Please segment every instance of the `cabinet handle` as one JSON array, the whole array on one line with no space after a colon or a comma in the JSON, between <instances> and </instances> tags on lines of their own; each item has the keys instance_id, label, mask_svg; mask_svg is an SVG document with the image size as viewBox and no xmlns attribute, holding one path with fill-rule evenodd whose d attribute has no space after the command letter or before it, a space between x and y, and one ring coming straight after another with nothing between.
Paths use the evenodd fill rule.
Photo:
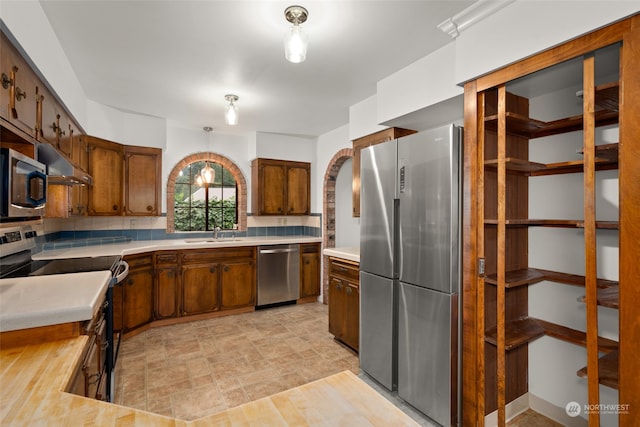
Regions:
<instances>
[{"instance_id":1,"label":"cabinet handle","mask_svg":"<svg viewBox=\"0 0 640 427\"><path fill-rule=\"evenodd\" d=\"M115 205L115 203L112 207L113 210L116 211L118 210L118 205Z\"/></svg>"},{"instance_id":2,"label":"cabinet handle","mask_svg":"<svg viewBox=\"0 0 640 427\"><path fill-rule=\"evenodd\" d=\"M6 73L2 73L1 80L2 78L2 86L4 89L8 89L13 83L13 81L12 79L8 77Z\"/></svg>"},{"instance_id":3,"label":"cabinet handle","mask_svg":"<svg viewBox=\"0 0 640 427\"><path fill-rule=\"evenodd\" d=\"M147 211L151 212L153 210L152 206L148 205L146 208Z\"/></svg>"},{"instance_id":4,"label":"cabinet handle","mask_svg":"<svg viewBox=\"0 0 640 427\"><path fill-rule=\"evenodd\" d=\"M173 278L174 276L174 275L173 271L171 271L167 273L167 275L169 278Z\"/></svg>"},{"instance_id":5,"label":"cabinet handle","mask_svg":"<svg viewBox=\"0 0 640 427\"><path fill-rule=\"evenodd\" d=\"M216 267L210 267L210 273L216 273L216 269L217 271Z\"/></svg>"},{"instance_id":6,"label":"cabinet handle","mask_svg":"<svg viewBox=\"0 0 640 427\"><path fill-rule=\"evenodd\" d=\"M18 87L16 87L16 92L15 96L17 101L21 101L22 99L26 98L27 94L26 92L22 90Z\"/></svg>"},{"instance_id":7,"label":"cabinet handle","mask_svg":"<svg viewBox=\"0 0 640 427\"><path fill-rule=\"evenodd\" d=\"M309 265L310 263L309 259L308 261L307 259L305 262L306 265Z\"/></svg>"},{"instance_id":8,"label":"cabinet handle","mask_svg":"<svg viewBox=\"0 0 640 427\"><path fill-rule=\"evenodd\" d=\"M337 290L341 290L342 289L342 285L343 284L340 283L336 284L336 288Z\"/></svg>"},{"instance_id":9,"label":"cabinet handle","mask_svg":"<svg viewBox=\"0 0 640 427\"><path fill-rule=\"evenodd\" d=\"M352 293L352 288L348 286L347 286L345 290L347 295L351 295Z\"/></svg>"},{"instance_id":10,"label":"cabinet handle","mask_svg":"<svg viewBox=\"0 0 640 427\"><path fill-rule=\"evenodd\" d=\"M225 266L224 268L224 272L228 272L230 270L229 266Z\"/></svg>"},{"instance_id":11,"label":"cabinet handle","mask_svg":"<svg viewBox=\"0 0 640 427\"><path fill-rule=\"evenodd\" d=\"M130 278L127 280L127 284L130 286L134 284L134 280Z\"/></svg>"},{"instance_id":12,"label":"cabinet handle","mask_svg":"<svg viewBox=\"0 0 640 427\"><path fill-rule=\"evenodd\" d=\"M50 128L54 131L53 132L57 134L59 130L59 128L56 122L54 122L48 127Z\"/></svg>"},{"instance_id":13,"label":"cabinet handle","mask_svg":"<svg viewBox=\"0 0 640 427\"><path fill-rule=\"evenodd\" d=\"M281 207L278 207L278 210L279 212L283 210L282 209Z\"/></svg>"},{"instance_id":14,"label":"cabinet handle","mask_svg":"<svg viewBox=\"0 0 640 427\"><path fill-rule=\"evenodd\" d=\"M87 378L88 383L92 385L96 384L99 382L101 375L101 373L94 373L96 374L89 375Z\"/></svg>"}]
</instances>

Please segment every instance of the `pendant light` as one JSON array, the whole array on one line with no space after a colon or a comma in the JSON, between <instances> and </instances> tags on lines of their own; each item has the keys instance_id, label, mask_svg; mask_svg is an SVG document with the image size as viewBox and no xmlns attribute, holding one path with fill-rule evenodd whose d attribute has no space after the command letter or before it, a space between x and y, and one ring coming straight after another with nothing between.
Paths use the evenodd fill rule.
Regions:
<instances>
[{"instance_id":1,"label":"pendant light","mask_svg":"<svg viewBox=\"0 0 640 427\"><path fill-rule=\"evenodd\" d=\"M225 100L230 103L225 107L225 123L228 125L235 125L238 123L239 115L239 111L238 107L234 103L240 98L236 95L230 94L225 95Z\"/></svg>"},{"instance_id":2,"label":"pendant light","mask_svg":"<svg viewBox=\"0 0 640 427\"><path fill-rule=\"evenodd\" d=\"M214 181L215 177L215 170L205 161L205 167L201 169L200 173L196 177L196 184L201 187L205 186L208 187Z\"/></svg>"},{"instance_id":3,"label":"pendant light","mask_svg":"<svg viewBox=\"0 0 640 427\"><path fill-rule=\"evenodd\" d=\"M287 32L285 36L285 56L287 60L293 63L300 63L304 61L306 57L307 46L308 42L307 36L300 25L307 20L308 12L303 6L291 6L285 9L285 17L287 21L293 24L293 25Z\"/></svg>"}]
</instances>

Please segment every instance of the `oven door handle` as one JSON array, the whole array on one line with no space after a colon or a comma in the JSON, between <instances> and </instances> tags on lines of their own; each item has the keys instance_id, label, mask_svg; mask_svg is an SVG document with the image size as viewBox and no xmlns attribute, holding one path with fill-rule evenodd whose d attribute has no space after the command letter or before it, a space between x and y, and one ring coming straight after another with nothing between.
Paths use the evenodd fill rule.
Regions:
<instances>
[{"instance_id":1,"label":"oven door handle","mask_svg":"<svg viewBox=\"0 0 640 427\"><path fill-rule=\"evenodd\" d=\"M119 273L115 276L115 284L119 283L127 277L129 270L129 265L126 261L122 260L119 265L118 270L119 270L123 267L125 268Z\"/></svg>"}]
</instances>

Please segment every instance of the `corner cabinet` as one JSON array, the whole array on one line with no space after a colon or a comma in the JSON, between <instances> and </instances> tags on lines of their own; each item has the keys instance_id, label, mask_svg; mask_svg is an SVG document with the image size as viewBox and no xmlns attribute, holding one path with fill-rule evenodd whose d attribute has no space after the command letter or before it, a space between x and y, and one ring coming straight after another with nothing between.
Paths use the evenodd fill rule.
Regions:
<instances>
[{"instance_id":1,"label":"corner cabinet","mask_svg":"<svg viewBox=\"0 0 640 427\"><path fill-rule=\"evenodd\" d=\"M132 146L124 146L124 215L129 216L156 216L160 215L161 203L161 177L162 151L156 148L152 148Z\"/></svg>"},{"instance_id":2,"label":"corner cabinet","mask_svg":"<svg viewBox=\"0 0 640 427\"><path fill-rule=\"evenodd\" d=\"M254 215L310 215L310 163L259 158L252 161L252 207Z\"/></svg>"},{"instance_id":3,"label":"corner cabinet","mask_svg":"<svg viewBox=\"0 0 640 427\"><path fill-rule=\"evenodd\" d=\"M531 392L529 386L559 414L569 402L576 401L582 410L618 404L616 413L588 410L589 425L640 426L640 318L636 313L640 299L638 251L635 243L640 239L640 168L636 165L640 154L640 79L640 14L576 39L465 84L465 138L463 296L462 425L484 425L486 415L495 413L499 427L506 425L506 408L512 401Z\"/></svg>"},{"instance_id":4,"label":"corner cabinet","mask_svg":"<svg viewBox=\"0 0 640 427\"><path fill-rule=\"evenodd\" d=\"M361 153L362 149L388 141L415 133L417 131L406 129L393 127L353 140L352 187L353 196L352 201L353 206L352 209L353 217L360 217L360 173Z\"/></svg>"},{"instance_id":5,"label":"corner cabinet","mask_svg":"<svg viewBox=\"0 0 640 427\"><path fill-rule=\"evenodd\" d=\"M335 338L356 351L359 351L359 263L337 258L329 257L329 296L328 300L329 322L329 331Z\"/></svg>"}]
</instances>

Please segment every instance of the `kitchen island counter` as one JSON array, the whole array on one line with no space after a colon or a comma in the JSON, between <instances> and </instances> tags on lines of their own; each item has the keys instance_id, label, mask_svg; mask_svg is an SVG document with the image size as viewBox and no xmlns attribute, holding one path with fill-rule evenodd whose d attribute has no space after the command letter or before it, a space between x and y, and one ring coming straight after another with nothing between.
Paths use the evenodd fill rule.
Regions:
<instances>
[{"instance_id":1,"label":"kitchen island counter","mask_svg":"<svg viewBox=\"0 0 640 427\"><path fill-rule=\"evenodd\" d=\"M194 421L185 421L143 411L78 396L64 391L75 369L87 339L86 335L78 338L0 350L0 377L2 384L0 391L0 425L40 425L57 426L78 425L111 426L115 425L192 426L219 425L254 425L285 426L303 425L396 426L418 426L418 424L349 371L343 372Z\"/></svg>"}]
</instances>

